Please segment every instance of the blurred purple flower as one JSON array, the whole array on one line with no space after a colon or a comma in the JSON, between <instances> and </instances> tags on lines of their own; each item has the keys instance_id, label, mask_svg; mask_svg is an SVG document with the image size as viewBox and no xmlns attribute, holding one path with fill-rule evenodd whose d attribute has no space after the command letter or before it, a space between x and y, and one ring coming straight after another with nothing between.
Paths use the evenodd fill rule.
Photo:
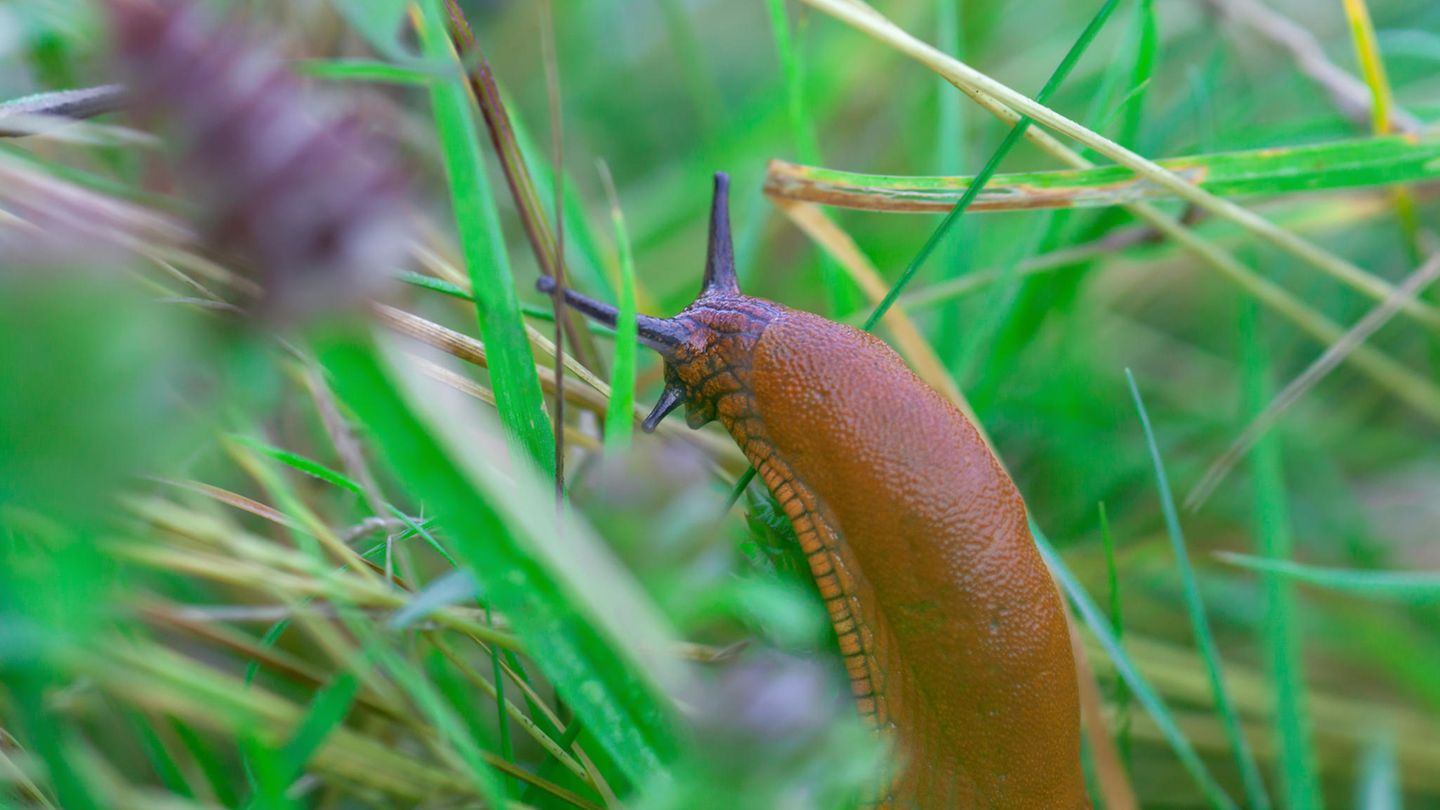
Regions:
<instances>
[{"instance_id":1,"label":"blurred purple flower","mask_svg":"<svg viewBox=\"0 0 1440 810\"><path fill-rule=\"evenodd\" d=\"M198 3L185 0L106 0L113 27L117 61L130 83L137 108L144 115L171 123L179 149L176 170L183 191L194 197L197 225L215 249L251 268L266 292L262 306L270 315L289 319L360 300L403 261L408 249L409 223L402 175L389 164L381 144L361 131L356 120L318 113L314 98L272 49L261 44L256 34L232 20L221 24Z\"/></svg>"}]
</instances>

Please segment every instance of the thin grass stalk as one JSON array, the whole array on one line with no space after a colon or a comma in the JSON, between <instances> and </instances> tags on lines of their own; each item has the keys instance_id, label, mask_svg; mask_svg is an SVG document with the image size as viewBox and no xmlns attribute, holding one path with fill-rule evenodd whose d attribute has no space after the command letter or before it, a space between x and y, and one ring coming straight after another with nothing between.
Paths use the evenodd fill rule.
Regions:
<instances>
[{"instance_id":1,"label":"thin grass stalk","mask_svg":"<svg viewBox=\"0 0 1440 810\"><path fill-rule=\"evenodd\" d=\"M603 436L606 451L612 453L621 451L628 445L634 429L635 389L638 347L638 334L635 272L633 254L623 212L610 170L605 162L599 161L598 169L608 200L618 258L618 309L613 362L610 383L610 398L606 407Z\"/></svg>"},{"instance_id":2,"label":"thin grass stalk","mask_svg":"<svg viewBox=\"0 0 1440 810\"><path fill-rule=\"evenodd\" d=\"M430 93L436 130L440 138L460 242L476 299L479 327L491 356L491 378L497 397L497 411L508 432L526 450L531 462L548 477L553 477L555 438L545 414L535 363L528 344L498 216L477 141L478 134L471 99L459 78L432 83ZM445 24L435 0L420 3L416 21L426 55L458 66L458 55L447 38Z\"/></svg>"},{"instance_id":3,"label":"thin grass stalk","mask_svg":"<svg viewBox=\"0 0 1440 810\"><path fill-rule=\"evenodd\" d=\"M1323 807L1314 753L1306 723L1307 713L1302 651L1298 628L1294 621L1295 600L1291 584L1273 571L1263 575L1265 621L1260 629L1274 692L1273 733L1279 742L1280 784L1285 808ZM1258 442L1252 457L1254 528L1260 553L1268 560L1287 562L1292 554L1293 538L1279 436L1271 434ZM1253 304L1242 309L1242 334L1245 406L1247 413L1261 412L1270 396L1270 369L1258 328L1258 315Z\"/></svg>"},{"instance_id":4,"label":"thin grass stalk","mask_svg":"<svg viewBox=\"0 0 1440 810\"><path fill-rule=\"evenodd\" d=\"M1186 770L1199 787L1211 806L1223 810L1238 810L1237 806L1209 770L1180 726L1171 710L1136 667L1133 660L1110 629L1109 622L1038 525L1031 519L1029 527L1040 552L1069 600L1100 644L1121 678L1126 681L1137 700L1146 710Z\"/></svg>"},{"instance_id":5,"label":"thin grass stalk","mask_svg":"<svg viewBox=\"0 0 1440 810\"><path fill-rule=\"evenodd\" d=\"M787 0L766 0L772 33L784 78L787 110L796 154L804 163L815 163L821 160L814 124L805 101L805 85L804 62L795 42L786 8ZM850 312L855 304L853 289L844 284L843 278L836 270L833 259L823 252L819 260L828 314L835 318Z\"/></svg>"},{"instance_id":6,"label":"thin grass stalk","mask_svg":"<svg viewBox=\"0 0 1440 810\"><path fill-rule=\"evenodd\" d=\"M1184 537L1152 427L1133 375L1127 367L1126 376L1152 460L1166 525L1175 556L1186 605L1197 647L1205 664L1215 704L1223 725L1245 788L1248 806L1260 810L1271 806L1258 769L1223 678L1220 654L1214 640L1194 572L1189 559Z\"/></svg>"}]
</instances>

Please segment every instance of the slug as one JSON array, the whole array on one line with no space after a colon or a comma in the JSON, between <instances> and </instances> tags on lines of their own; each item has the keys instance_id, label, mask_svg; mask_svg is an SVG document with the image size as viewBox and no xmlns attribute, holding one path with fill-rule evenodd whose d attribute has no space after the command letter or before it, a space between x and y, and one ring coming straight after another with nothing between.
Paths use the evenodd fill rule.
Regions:
<instances>
[{"instance_id":1,"label":"slug","mask_svg":"<svg viewBox=\"0 0 1440 810\"><path fill-rule=\"evenodd\" d=\"M956 408L917 377L888 345L868 333L738 291L728 217L728 177L716 174L702 292L692 304L673 318L638 317L639 340L664 357L665 392L642 424L647 433L682 403L692 429L718 419L742 449L791 520L830 616L860 714L896 744L901 768L873 796L874 806L889 808L1030 808L1064 810L1090 807L1081 775L1077 678L1061 599L1028 531L1025 506L1014 484L974 427ZM615 325L615 309L567 289L565 302L599 322Z\"/></svg>"}]
</instances>

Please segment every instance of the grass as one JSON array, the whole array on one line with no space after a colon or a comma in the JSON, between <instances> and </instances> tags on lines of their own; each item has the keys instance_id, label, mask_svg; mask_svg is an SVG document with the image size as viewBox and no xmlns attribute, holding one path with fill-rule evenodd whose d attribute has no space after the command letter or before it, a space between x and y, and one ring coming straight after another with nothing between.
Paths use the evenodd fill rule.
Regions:
<instances>
[{"instance_id":1,"label":"grass","mask_svg":"<svg viewBox=\"0 0 1440 810\"><path fill-rule=\"evenodd\" d=\"M1238 716L1224 683L1222 665L1186 546L1178 515L1150 420L1133 375L1126 368L1126 376L1154 466L1155 475L1167 531L1174 551L1185 603L1196 645L1205 664L1217 712L1221 720L1244 784L1247 807L1268 808L1270 804L1250 747L1241 731Z\"/></svg>"},{"instance_id":2,"label":"grass","mask_svg":"<svg viewBox=\"0 0 1440 810\"><path fill-rule=\"evenodd\" d=\"M765 491L731 484L745 465L729 436L668 420L653 437L634 430L662 383L658 359L638 343L629 313L671 315L693 298L702 267L710 174L729 171L746 292L877 330L943 395L970 411L1025 495L1035 537L1071 608L1101 706L1086 743L1097 807L1124 808L1127 781L1143 807L1425 807L1440 801L1437 572L1436 297L1411 281L1435 252L1436 136L1435 78L1422 44L1440 37L1440 12L1420 0L1264 4L1314 36L1362 105L1347 107L1250 14L1213 22L1210 3L1030 0L1016 5L840 0L553 5L567 159L558 184L541 138L551 107L535 4L256 0L231 6L308 81L314 109L354 104L406 180L407 257L375 308L279 323L235 317L271 278L238 253L184 234L205 232L207 206L231 193L288 212L271 229L306 218L280 192L190 188L167 119L117 116L0 146L0 608L0 807L772 807L805 795L814 807L851 807L886 755L846 706L833 637L784 517ZM0 102L123 78L109 61L107 4L16 5L16 34L0 52ZM561 188L568 283L621 307L620 329L576 328L563 359L566 504L556 510L554 313L532 281L555 266L553 194ZM1231 454L1235 463L1194 511L1173 504ZM1327 357L1306 395L1275 410L1275 397ZM464 9L476 43L456 49L452 6ZM1236 444L1257 415L1274 413L1254 443Z\"/></svg>"}]
</instances>

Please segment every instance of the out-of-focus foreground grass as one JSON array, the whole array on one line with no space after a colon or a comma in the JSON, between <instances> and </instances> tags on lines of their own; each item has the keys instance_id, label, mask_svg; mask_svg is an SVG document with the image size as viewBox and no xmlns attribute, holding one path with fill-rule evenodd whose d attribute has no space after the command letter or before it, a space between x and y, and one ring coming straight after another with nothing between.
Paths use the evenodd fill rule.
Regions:
<instances>
[{"instance_id":1,"label":"out-of-focus foreground grass","mask_svg":"<svg viewBox=\"0 0 1440 810\"><path fill-rule=\"evenodd\" d=\"M479 49L452 47L442 1L257 0L223 3L77 2L0 5L0 100L123 81L131 111L66 126L1 107L0 246L0 807L846 807L886 756L851 714L828 629L785 520L759 486L726 509L744 461L719 427L629 435L660 387L659 360L605 330L578 326L567 343L562 435L555 435L554 317L532 284L561 241L570 285L663 316L686 305L700 282L711 172L732 174L740 282L747 292L858 325L901 274L1010 129L1008 87L1033 98L1072 45L1085 50L972 207L946 231L879 329L931 383L964 397L1016 479L1074 612L1088 702L1085 761L1097 807L1440 807L1440 293L1435 235L1440 113L1440 6L1427 0L1171 0L974 2L819 0L462 2ZM496 84L483 115L464 76L482 56ZM557 517L553 482L560 439L568 509Z\"/></svg>"}]
</instances>

